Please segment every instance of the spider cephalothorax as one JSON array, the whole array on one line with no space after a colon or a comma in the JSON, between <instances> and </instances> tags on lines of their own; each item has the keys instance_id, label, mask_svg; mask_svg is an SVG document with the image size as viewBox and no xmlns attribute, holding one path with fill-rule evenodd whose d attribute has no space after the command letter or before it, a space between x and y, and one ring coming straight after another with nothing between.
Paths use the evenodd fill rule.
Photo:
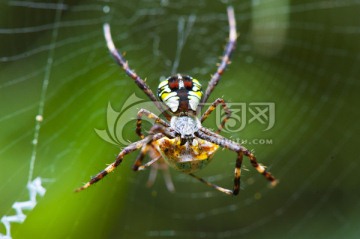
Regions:
<instances>
[{"instance_id":1,"label":"spider cephalothorax","mask_svg":"<svg viewBox=\"0 0 360 239\"><path fill-rule=\"evenodd\" d=\"M226 67L230 62L230 57L235 47L237 35L235 18L232 6L228 8L228 16L230 29L229 40L220 64L209 82L207 89L203 96L201 84L195 79L189 76L179 74L170 77L160 83L158 87L158 97L166 106L165 110L146 83L130 68L126 60L115 48L110 32L109 24L104 24L104 35L110 52L116 61L153 102L166 118L164 120L144 108L139 111L137 117L136 132L141 139L127 146L120 152L115 161L77 190L82 190L99 181L118 166L126 155L136 150L141 150L135 161L133 169L138 170L146 168L162 158L172 167L195 178L204 183L224 193L235 195L240 191L240 178L243 155L248 157L253 167L274 185L278 182L264 167L258 163L253 153L241 145L224 137L219 134L232 113L222 98L217 98L199 118L200 109L207 100L217 84ZM220 147L228 149L237 153L235 165L235 174L233 190L223 188L209 182L193 174L207 165L216 151ZM217 127L217 131L214 132L202 126L202 124L214 110L217 106L221 106L225 113L225 117ZM143 115L155 121L146 137L142 132L142 119ZM147 164L142 164L144 158L148 153L152 159Z\"/></svg>"}]
</instances>

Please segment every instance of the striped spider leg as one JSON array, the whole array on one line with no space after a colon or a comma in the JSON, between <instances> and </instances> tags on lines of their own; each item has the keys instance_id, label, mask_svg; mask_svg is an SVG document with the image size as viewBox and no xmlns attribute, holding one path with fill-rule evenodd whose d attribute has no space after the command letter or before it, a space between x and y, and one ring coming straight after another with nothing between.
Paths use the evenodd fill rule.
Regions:
<instances>
[{"instance_id":1,"label":"striped spider leg","mask_svg":"<svg viewBox=\"0 0 360 239\"><path fill-rule=\"evenodd\" d=\"M147 145L161 138L165 137L170 138L174 138L175 136L174 132L172 132L160 125L155 124L151 129L148 136L144 137L144 138L129 145L122 150L121 151L116 158L114 162L109 165L103 170L93 177L92 176L91 180L81 187L80 187L74 191L78 192L83 190L89 187L93 184L101 180L107 175L111 172L115 170L115 168L119 166L123 160L125 156L132 152L143 148Z\"/></svg>"},{"instance_id":2,"label":"striped spider leg","mask_svg":"<svg viewBox=\"0 0 360 239\"><path fill-rule=\"evenodd\" d=\"M200 112L203 106L204 106L215 87L219 82L223 73L225 70L228 64L230 64L230 59L232 54L235 49L237 37L236 28L236 24L234 11L232 7L228 7L227 11L228 15L229 27L229 40L225 48L223 55L216 71L212 76L208 84L208 86L202 98L201 103L199 106L198 112ZM226 122L231 116L231 112L226 105L223 99L217 98L209 107L204 113L201 118L202 123L216 107L217 105L221 104L225 112L225 118L224 118L215 133L220 133L224 126Z\"/></svg>"},{"instance_id":3,"label":"striped spider leg","mask_svg":"<svg viewBox=\"0 0 360 239\"><path fill-rule=\"evenodd\" d=\"M122 54L119 53L116 48L112 38L109 24L104 24L103 28L104 34L109 51L115 60L123 69L128 76L133 79L136 84L149 98L166 118L169 119L171 117L168 112L164 110L160 102L156 98L154 94L144 80L139 76L130 68L128 63ZM147 185L152 185L154 176L156 178L156 172L155 174L156 169L162 169L164 173L165 182L169 191L174 191L173 189L174 187L171 178L170 178L167 166L164 164L161 158L158 163L152 164L155 169L150 172L150 178ZM151 158L158 153L153 149L149 149L149 155ZM143 135L137 134L143 138ZM134 170L138 170L135 167Z\"/></svg>"},{"instance_id":4,"label":"striped spider leg","mask_svg":"<svg viewBox=\"0 0 360 239\"><path fill-rule=\"evenodd\" d=\"M142 78L135 73L135 71L130 68L128 63L122 54L118 52L114 44L111 34L110 27L108 23L105 23L103 26L104 35L107 45L109 51L118 65L120 65L128 76L133 79L137 86L144 92L160 111L169 120L171 116L166 112L162 106L162 104L158 101L156 97L152 91Z\"/></svg>"},{"instance_id":5,"label":"striped spider leg","mask_svg":"<svg viewBox=\"0 0 360 239\"><path fill-rule=\"evenodd\" d=\"M214 184L207 182L207 181L192 174L190 175L207 185L227 194L231 194L236 195L239 193L240 186L241 168L243 158L243 154L244 155L249 158L252 166L270 182L272 187L276 186L278 182L274 176L269 172L265 168L265 167L258 163L256 158L252 152L241 145L237 143L219 135L203 127L198 131L196 132L196 136L209 142L211 142L224 148L228 149L237 153L237 157L235 166L235 170L234 185L233 190L226 189L218 186Z\"/></svg>"},{"instance_id":6,"label":"striped spider leg","mask_svg":"<svg viewBox=\"0 0 360 239\"><path fill-rule=\"evenodd\" d=\"M232 7L228 7L227 10L229 25L229 40L225 48L225 50L221 60L215 73L211 78L209 82L206 90L199 106L199 111L200 111L204 103L206 103L210 95L220 80L221 76L225 70L228 64L230 64L230 59L233 52L235 48L236 44L237 35L236 30L236 24L234 11Z\"/></svg>"},{"instance_id":7,"label":"striped spider leg","mask_svg":"<svg viewBox=\"0 0 360 239\"><path fill-rule=\"evenodd\" d=\"M216 108L219 104L224 109L225 113L225 117L220 124L215 132L218 133L220 133L224 127L228 119L230 119L231 115L231 111L228 107L225 102L222 98L218 98L213 102L203 114L200 119L200 122L203 123L208 117Z\"/></svg>"}]
</instances>

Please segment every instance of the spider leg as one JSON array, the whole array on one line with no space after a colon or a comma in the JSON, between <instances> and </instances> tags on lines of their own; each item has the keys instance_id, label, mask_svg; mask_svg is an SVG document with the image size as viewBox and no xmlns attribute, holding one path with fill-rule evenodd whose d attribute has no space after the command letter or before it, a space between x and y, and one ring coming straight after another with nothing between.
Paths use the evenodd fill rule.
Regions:
<instances>
[{"instance_id":1,"label":"spider leg","mask_svg":"<svg viewBox=\"0 0 360 239\"><path fill-rule=\"evenodd\" d=\"M240 187L241 166L242 165L243 157L243 153L241 150L237 155L237 159L235 165L234 179L234 183L233 190L230 190L211 183L191 173L190 175L209 186L219 191L229 195L236 195L239 193Z\"/></svg>"},{"instance_id":2,"label":"spider leg","mask_svg":"<svg viewBox=\"0 0 360 239\"><path fill-rule=\"evenodd\" d=\"M140 166L144 166L142 164L143 160L146 155L148 151L149 146L150 145L147 144L143 145L139 154L138 155L132 168L133 168L134 171L138 171Z\"/></svg>"},{"instance_id":3,"label":"spider leg","mask_svg":"<svg viewBox=\"0 0 360 239\"><path fill-rule=\"evenodd\" d=\"M211 113L215 110L218 105L221 105L225 112L225 117L222 121L218 128L215 132L218 133L220 133L228 119L231 117L231 111L227 106L224 100L220 98L218 98L211 104L201 117L200 122L201 120L201 123L206 120Z\"/></svg>"},{"instance_id":4,"label":"spider leg","mask_svg":"<svg viewBox=\"0 0 360 239\"><path fill-rule=\"evenodd\" d=\"M120 65L128 76L132 78L139 88L144 91L144 92L161 112L162 112L167 119L170 119L170 115L164 110L161 104L157 99L152 91L142 78L141 78L129 67L128 63L121 53L119 53L116 48L112 39L110 28L110 26L107 22L103 26L104 35L107 45L108 49L118 65Z\"/></svg>"},{"instance_id":5,"label":"spider leg","mask_svg":"<svg viewBox=\"0 0 360 239\"><path fill-rule=\"evenodd\" d=\"M269 172L265 169L265 167L258 163L256 158L254 154L249 150L243 146L220 135L216 134L213 132L203 127L200 129L200 133L203 137L204 136L203 132L204 132L207 139L204 138L204 139L216 144L220 145L220 146L236 152L238 152L242 151L244 155L248 157L253 167L260 173L265 176L266 179L269 180L272 186L276 186L278 182L274 176Z\"/></svg>"},{"instance_id":6,"label":"spider leg","mask_svg":"<svg viewBox=\"0 0 360 239\"><path fill-rule=\"evenodd\" d=\"M159 133L154 135L150 135L143 139L133 143L124 148L118 155L115 161L109 165L95 176L91 178L92 179L83 186L75 190L75 192L78 192L83 190L89 187L93 184L99 181L105 177L108 174L113 171L116 167L120 165L124 157L125 156L130 153L141 148L149 142L155 141L164 136L162 133Z\"/></svg>"},{"instance_id":7,"label":"spider leg","mask_svg":"<svg viewBox=\"0 0 360 239\"><path fill-rule=\"evenodd\" d=\"M239 192L240 186L241 166L242 162L243 154L248 157L253 167L260 173L268 180L269 180L272 186L274 186L279 182L275 178L271 173L266 171L265 167L259 164L256 158L252 152L244 147L230 140L216 134L206 129L202 128L195 135L200 138L218 145L222 147L233 151L237 153L237 159L235 169L234 187L232 193L233 195L237 195Z\"/></svg>"},{"instance_id":8,"label":"spider leg","mask_svg":"<svg viewBox=\"0 0 360 239\"><path fill-rule=\"evenodd\" d=\"M224 55L223 53L222 59L215 73L211 78L208 85L204 95L201 101L201 103L205 103L208 99L211 93L212 92L219 81L223 73L227 66L230 62L230 58L232 53L235 48L237 36L236 29L236 25L235 16L233 8L229 6L227 9L228 18L229 24L229 40L225 48ZM200 110L202 106L200 104Z\"/></svg>"},{"instance_id":9,"label":"spider leg","mask_svg":"<svg viewBox=\"0 0 360 239\"><path fill-rule=\"evenodd\" d=\"M163 157L159 156L157 157L152 159L148 162L145 164L139 166L137 170L139 171L144 170L151 166L153 166L155 167L153 168L157 168L154 166L155 164L158 160L162 158Z\"/></svg>"},{"instance_id":10,"label":"spider leg","mask_svg":"<svg viewBox=\"0 0 360 239\"><path fill-rule=\"evenodd\" d=\"M118 155L115 161L109 165L95 176L91 178L92 179L83 186L75 190L77 192L81 191L89 187L93 184L99 181L104 178L104 177L115 169L122 161L125 155L126 155L136 150L141 148L144 145L150 140L153 139L151 135L144 139L140 140L129 145L122 150Z\"/></svg>"},{"instance_id":11,"label":"spider leg","mask_svg":"<svg viewBox=\"0 0 360 239\"><path fill-rule=\"evenodd\" d=\"M147 186L150 187L154 184L155 180L156 179L158 170L162 170L163 172L163 176L165 183L166 186L169 192L175 192L175 188L171 178L168 165L164 162L164 160L160 155L159 157L150 161L142 166L139 167L139 171L140 170L146 167L152 166L150 172L149 177L147 182Z\"/></svg>"},{"instance_id":12,"label":"spider leg","mask_svg":"<svg viewBox=\"0 0 360 239\"><path fill-rule=\"evenodd\" d=\"M141 131L142 122L142 118L144 114L148 119L152 119L157 123L165 127L169 127L169 124L165 121L160 118L151 112L145 109L140 109L138 112L137 116L136 131L137 135L138 135L142 138L144 138L144 136Z\"/></svg>"},{"instance_id":13,"label":"spider leg","mask_svg":"<svg viewBox=\"0 0 360 239\"><path fill-rule=\"evenodd\" d=\"M189 175L195 178L201 182L219 191L229 195L233 195L233 191L216 185L209 182L200 177L197 176L191 173L189 173Z\"/></svg>"},{"instance_id":14,"label":"spider leg","mask_svg":"<svg viewBox=\"0 0 360 239\"><path fill-rule=\"evenodd\" d=\"M157 176L158 168L154 166L150 169L149 177L147 183L146 182L147 187L152 187L154 184L155 180Z\"/></svg>"},{"instance_id":15,"label":"spider leg","mask_svg":"<svg viewBox=\"0 0 360 239\"><path fill-rule=\"evenodd\" d=\"M163 159L159 161L158 162L158 167L162 168L163 172L163 175L166 186L169 192L175 192L175 187L172 180L169 170L169 166L165 163Z\"/></svg>"}]
</instances>

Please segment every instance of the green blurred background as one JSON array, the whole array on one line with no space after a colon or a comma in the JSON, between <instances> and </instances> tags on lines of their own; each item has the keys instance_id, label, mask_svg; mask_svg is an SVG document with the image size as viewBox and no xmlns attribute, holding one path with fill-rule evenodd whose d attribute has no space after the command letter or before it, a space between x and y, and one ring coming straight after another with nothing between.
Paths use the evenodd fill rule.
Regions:
<instances>
[{"instance_id":1,"label":"green blurred background","mask_svg":"<svg viewBox=\"0 0 360 239\"><path fill-rule=\"evenodd\" d=\"M355 0L263 1L168 1L139 0L135 1L56 1L51 2L1 1L0 7L0 216L14 214L12 203L28 200L27 182L33 146L34 134L39 105L44 104L44 118L39 133L33 178L40 176L47 191L33 210L24 212L27 217L24 223L11 225L12 238L265 238L358 238L360 234L360 195L358 174L359 154L355 149L359 142L359 85L360 41L359 2ZM265 132L263 125L249 124L240 132L223 134L234 139L270 139L270 144L246 144L248 148L255 150L257 157L281 182L275 189L268 188L265 180L245 160L240 196L229 197L211 189L187 176L170 170L177 192L168 192L160 172L153 188L146 188L149 171L135 173L130 169L136 154L131 156L112 174L92 188L77 194L72 191L114 160L120 148L103 141L93 129L106 129L106 110L109 101L117 112L133 92L145 100L144 95L118 67L109 56L102 34L102 23L110 22L115 43L126 55L131 64L155 91L160 77L171 74L175 58L180 60L178 71L196 77L204 86L215 68L228 35L226 7L229 3L234 6L240 37L231 65L210 99L222 97L229 102L274 102L276 107L276 120L273 128ZM232 186L235 153L220 150L210 165L198 174L214 183L228 187ZM180 55L175 54L180 36L178 29L182 22L187 36ZM125 139L136 141L134 121L127 124L123 133ZM212 117L205 126L216 127ZM49 84L44 96L43 84L47 79ZM0 223L0 233L5 233L5 228Z\"/></svg>"}]
</instances>

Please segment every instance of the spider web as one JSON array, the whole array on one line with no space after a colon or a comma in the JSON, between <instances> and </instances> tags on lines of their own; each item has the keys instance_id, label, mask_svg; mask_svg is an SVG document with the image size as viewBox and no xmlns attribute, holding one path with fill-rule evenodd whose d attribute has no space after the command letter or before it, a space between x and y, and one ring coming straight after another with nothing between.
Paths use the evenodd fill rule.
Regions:
<instances>
[{"instance_id":1,"label":"spider web","mask_svg":"<svg viewBox=\"0 0 360 239\"><path fill-rule=\"evenodd\" d=\"M155 1L144 0L130 1L1 1L0 32L0 142L0 217L16 215L13 205L29 200L29 190L36 205L22 209L27 219L21 223L11 223L11 238L18 238L290 238L356 238L360 233L357 224L360 212L357 170L359 157L355 149L359 142L359 101L360 27L357 15L360 9L360 0L259 1L171 1L167 0ZM274 190L267 187L267 183L245 159L240 195L236 197L229 197L209 188L186 175L170 170L176 192L168 192L160 172L152 188L145 187L150 171L135 173L130 169L135 156L129 156L119 168L100 183L76 195L73 190L114 160L119 148L101 139L93 130L107 128L106 112L109 101L117 112L133 93L145 100L145 96L109 57L102 33L102 23L110 22L115 44L126 53L126 58L139 75L147 78L147 82L154 91L160 79L177 71L197 77L204 86L214 71L228 34L226 5L233 4L240 35L232 63L212 95L210 101L220 97L231 103L273 102L275 106L275 125L265 132L262 124L249 124L240 132L223 134L227 137L246 139L246 147L254 150L257 157L281 182ZM228 188L232 187L235 153L219 150L210 166L197 174L211 182ZM124 124L123 137L131 141L137 140L134 120ZM26 189L38 176L42 179L41 186L45 190ZM211 116L205 126L215 128L215 118ZM5 235L6 227L0 223L0 233Z\"/></svg>"}]
</instances>

